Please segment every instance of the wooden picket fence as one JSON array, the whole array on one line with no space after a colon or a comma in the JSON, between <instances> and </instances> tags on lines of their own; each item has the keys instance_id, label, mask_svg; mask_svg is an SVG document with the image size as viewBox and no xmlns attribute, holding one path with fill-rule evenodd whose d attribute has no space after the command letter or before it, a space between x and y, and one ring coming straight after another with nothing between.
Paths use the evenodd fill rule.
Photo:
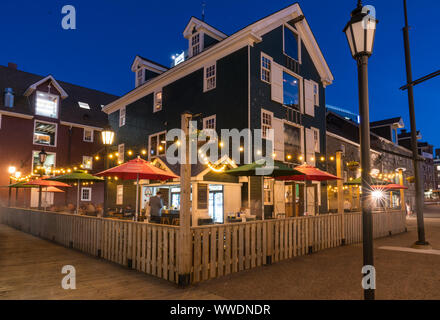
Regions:
<instances>
[{"instance_id":1,"label":"wooden picket fence","mask_svg":"<svg viewBox=\"0 0 440 320\"><path fill-rule=\"evenodd\" d=\"M194 283L304 255L330 248L341 246L344 240L346 245L362 242L361 213L348 213L343 215L336 214L260 221L195 227L191 228L193 237L191 282ZM60 244L137 270L176 283L178 282L177 256L177 244L179 227L75 215L13 208L0 208L0 222L22 231ZM406 231L406 218L404 213L399 211L373 213L373 237L378 238L400 233Z\"/></svg>"}]
</instances>

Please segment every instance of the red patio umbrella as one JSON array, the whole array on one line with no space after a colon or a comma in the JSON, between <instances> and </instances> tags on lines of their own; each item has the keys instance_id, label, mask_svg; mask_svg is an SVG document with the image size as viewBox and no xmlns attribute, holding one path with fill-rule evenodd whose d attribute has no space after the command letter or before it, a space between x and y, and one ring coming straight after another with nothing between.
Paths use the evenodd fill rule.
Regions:
<instances>
[{"instance_id":1,"label":"red patio umbrella","mask_svg":"<svg viewBox=\"0 0 440 320\"><path fill-rule=\"evenodd\" d=\"M61 182L48 180L46 178L42 178L40 179L35 180L27 182L26 181L26 185L35 185L39 187L39 199L38 208L41 209L41 203L42 187L47 187L45 188L52 187L72 187L69 185Z\"/></svg>"},{"instance_id":2,"label":"red patio umbrella","mask_svg":"<svg viewBox=\"0 0 440 320\"><path fill-rule=\"evenodd\" d=\"M313 166L305 164L304 164L294 168L294 169L303 173L303 175L294 175L290 176L276 177L277 180L290 181L319 181L336 180L340 180L340 178L329 173L323 171Z\"/></svg>"},{"instance_id":3,"label":"red patio umbrella","mask_svg":"<svg viewBox=\"0 0 440 320\"><path fill-rule=\"evenodd\" d=\"M138 216L139 202L139 179L160 180L166 180L171 179L178 178L178 176L170 172L161 169L155 166L151 163L138 157L125 163L101 172L96 174L98 176L115 176L123 180L137 180L136 189L136 220Z\"/></svg>"},{"instance_id":4,"label":"red patio umbrella","mask_svg":"<svg viewBox=\"0 0 440 320\"><path fill-rule=\"evenodd\" d=\"M386 191L393 190L406 190L409 188L407 187L402 185L396 184L391 184L387 185L374 185L373 184L372 189L377 189Z\"/></svg>"}]
</instances>

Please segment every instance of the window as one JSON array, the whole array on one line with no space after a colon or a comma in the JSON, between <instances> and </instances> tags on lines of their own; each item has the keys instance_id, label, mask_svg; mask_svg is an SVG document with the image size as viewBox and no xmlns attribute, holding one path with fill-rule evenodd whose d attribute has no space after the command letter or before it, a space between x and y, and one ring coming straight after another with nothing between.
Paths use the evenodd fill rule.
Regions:
<instances>
[{"instance_id":1,"label":"window","mask_svg":"<svg viewBox=\"0 0 440 320\"><path fill-rule=\"evenodd\" d=\"M91 201L92 195L92 188L81 188L81 201Z\"/></svg>"},{"instance_id":2,"label":"window","mask_svg":"<svg viewBox=\"0 0 440 320\"><path fill-rule=\"evenodd\" d=\"M39 145L43 145L55 147L56 146L57 124L50 123L39 121L35 121L34 130L34 136L33 140L34 144Z\"/></svg>"},{"instance_id":3,"label":"window","mask_svg":"<svg viewBox=\"0 0 440 320\"><path fill-rule=\"evenodd\" d=\"M143 84L144 80L144 69L138 69L136 72L136 86L139 86Z\"/></svg>"},{"instance_id":4,"label":"window","mask_svg":"<svg viewBox=\"0 0 440 320\"><path fill-rule=\"evenodd\" d=\"M216 86L216 65L215 63L213 64L208 66L204 68L204 91L208 91L214 89Z\"/></svg>"},{"instance_id":5,"label":"window","mask_svg":"<svg viewBox=\"0 0 440 320\"><path fill-rule=\"evenodd\" d=\"M269 205L273 204L272 197L272 191L271 184L270 180L266 179L264 179L264 203L265 205Z\"/></svg>"},{"instance_id":6,"label":"window","mask_svg":"<svg viewBox=\"0 0 440 320\"><path fill-rule=\"evenodd\" d=\"M300 39L296 31L291 28L287 26L284 26L284 53L291 58L297 61L300 61Z\"/></svg>"},{"instance_id":7,"label":"window","mask_svg":"<svg viewBox=\"0 0 440 320\"><path fill-rule=\"evenodd\" d=\"M119 127L121 127L125 125L126 121L126 107L124 107L120 109L119 122Z\"/></svg>"},{"instance_id":8,"label":"window","mask_svg":"<svg viewBox=\"0 0 440 320\"><path fill-rule=\"evenodd\" d=\"M90 108L89 104L82 102L78 102L80 108L87 109L91 110L90 109Z\"/></svg>"},{"instance_id":9,"label":"window","mask_svg":"<svg viewBox=\"0 0 440 320\"><path fill-rule=\"evenodd\" d=\"M203 119L203 129L216 129L216 115L212 115L214 116L207 117Z\"/></svg>"},{"instance_id":10,"label":"window","mask_svg":"<svg viewBox=\"0 0 440 320\"><path fill-rule=\"evenodd\" d=\"M84 130L83 141L88 142L93 142L94 133L93 129L88 129L84 128Z\"/></svg>"},{"instance_id":11,"label":"window","mask_svg":"<svg viewBox=\"0 0 440 320\"><path fill-rule=\"evenodd\" d=\"M123 203L123 185L117 185L116 200L116 205L122 205Z\"/></svg>"},{"instance_id":12,"label":"window","mask_svg":"<svg viewBox=\"0 0 440 320\"><path fill-rule=\"evenodd\" d=\"M319 106L320 105L319 100L319 85L315 82L312 81L313 88L314 104L315 106Z\"/></svg>"},{"instance_id":13,"label":"window","mask_svg":"<svg viewBox=\"0 0 440 320\"><path fill-rule=\"evenodd\" d=\"M48 93L37 91L36 96L35 110L35 114L38 115L53 118L57 118L58 116L58 102L59 98L57 95L53 95Z\"/></svg>"},{"instance_id":14,"label":"window","mask_svg":"<svg viewBox=\"0 0 440 320\"><path fill-rule=\"evenodd\" d=\"M1 130L2 120L2 114L0 114L0 128Z\"/></svg>"},{"instance_id":15,"label":"window","mask_svg":"<svg viewBox=\"0 0 440 320\"><path fill-rule=\"evenodd\" d=\"M154 108L153 112L156 112L162 110L162 91L158 91L160 92L156 92L154 96Z\"/></svg>"},{"instance_id":16,"label":"window","mask_svg":"<svg viewBox=\"0 0 440 320\"><path fill-rule=\"evenodd\" d=\"M194 35L193 35L191 40L192 56L195 56L200 53L200 34L196 34Z\"/></svg>"},{"instance_id":17,"label":"window","mask_svg":"<svg viewBox=\"0 0 440 320\"><path fill-rule=\"evenodd\" d=\"M283 72L283 103L284 105L298 110L300 109L299 102L300 101L299 96L299 80L295 77L289 74L290 73Z\"/></svg>"},{"instance_id":18,"label":"window","mask_svg":"<svg viewBox=\"0 0 440 320\"><path fill-rule=\"evenodd\" d=\"M286 161L296 163L299 159L299 158L303 153L303 130L299 126L295 126L286 124L284 124L284 150L286 157Z\"/></svg>"},{"instance_id":19,"label":"window","mask_svg":"<svg viewBox=\"0 0 440 320\"><path fill-rule=\"evenodd\" d=\"M150 158L155 156L164 155L166 152L166 132L162 132L160 133L154 134L149 136L149 156Z\"/></svg>"},{"instance_id":20,"label":"window","mask_svg":"<svg viewBox=\"0 0 440 320\"><path fill-rule=\"evenodd\" d=\"M123 144L119 144L118 147L118 162L123 163L121 162L125 162L124 161L125 145Z\"/></svg>"},{"instance_id":21,"label":"window","mask_svg":"<svg viewBox=\"0 0 440 320\"><path fill-rule=\"evenodd\" d=\"M271 83L271 62L272 64L271 58L263 54L261 56L261 80L268 83Z\"/></svg>"},{"instance_id":22,"label":"window","mask_svg":"<svg viewBox=\"0 0 440 320\"><path fill-rule=\"evenodd\" d=\"M36 167L41 167L41 165L45 169L47 174L49 174L50 170L48 169L52 169L55 168L56 160L56 155L55 153L47 152L47 156L45 161L43 165L40 163L39 158L39 153L42 151L40 150L36 151L32 151L32 172L38 168Z\"/></svg>"},{"instance_id":23,"label":"window","mask_svg":"<svg viewBox=\"0 0 440 320\"><path fill-rule=\"evenodd\" d=\"M83 156L82 165L83 163L83 168L88 170L92 170L93 166L93 157L89 156Z\"/></svg>"},{"instance_id":24,"label":"window","mask_svg":"<svg viewBox=\"0 0 440 320\"><path fill-rule=\"evenodd\" d=\"M314 150L316 153L320 153L320 133L319 129L313 128L312 127L314 142Z\"/></svg>"},{"instance_id":25,"label":"window","mask_svg":"<svg viewBox=\"0 0 440 320\"><path fill-rule=\"evenodd\" d=\"M268 136L268 130L271 129L272 129L272 121L273 113L267 111L262 109L261 118L261 122L262 136L263 138L267 138Z\"/></svg>"}]
</instances>

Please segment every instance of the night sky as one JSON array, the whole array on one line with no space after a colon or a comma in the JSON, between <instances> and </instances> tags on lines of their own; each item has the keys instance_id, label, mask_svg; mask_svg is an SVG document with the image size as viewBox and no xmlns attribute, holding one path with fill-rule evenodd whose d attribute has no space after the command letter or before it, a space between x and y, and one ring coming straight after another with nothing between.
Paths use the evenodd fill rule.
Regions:
<instances>
[{"instance_id":1,"label":"night sky","mask_svg":"<svg viewBox=\"0 0 440 320\"><path fill-rule=\"evenodd\" d=\"M0 9L0 64L5 66L9 62L16 62L20 70L44 75L51 74L57 79L119 95L124 94L134 88L134 77L130 68L136 53L168 66L172 63L170 56L187 48L187 41L181 34L191 16L201 17L201 0L175 1L93 0L47 0L37 1L3 0ZM379 21L374 52L370 62L370 116L372 121L402 115L409 131L409 123L407 94L399 89L406 81L402 31L403 21L403 0L370 0L363 3L376 6ZM334 84L327 88L327 103L357 112L358 102L356 65L349 52L345 36L342 31L357 0L302 0L300 4L335 78ZM415 79L440 69L438 36L440 28L436 22L440 8L440 2L429 0L408 0L413 68L413 75ZM229 35L253 22L293 3L282 0L224 0L220 1L206 0L206 22ZM422 132L423 139L440 148L439 120L439 95L440 77L416 86L415 95L417 126ZM61 26L61 8L68 4L74 5L77 12L77 30L63 30Z\"/></svg>"}]
</instances>

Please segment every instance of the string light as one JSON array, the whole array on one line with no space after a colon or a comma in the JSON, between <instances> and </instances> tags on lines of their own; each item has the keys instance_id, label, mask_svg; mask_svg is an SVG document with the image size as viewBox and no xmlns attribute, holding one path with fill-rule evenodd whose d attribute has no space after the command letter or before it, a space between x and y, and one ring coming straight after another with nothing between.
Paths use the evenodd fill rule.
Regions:
<instances>
[{"instance_id":1,"label":"string light","mask_svg":"<svg viewBox=\"0 0 440 320\"><path fill-rule=\"evenodd\" d=\"M128 152L129 157L130 155L131 157L133 153L130 149Z\"/></svg>"}]
</instances>

